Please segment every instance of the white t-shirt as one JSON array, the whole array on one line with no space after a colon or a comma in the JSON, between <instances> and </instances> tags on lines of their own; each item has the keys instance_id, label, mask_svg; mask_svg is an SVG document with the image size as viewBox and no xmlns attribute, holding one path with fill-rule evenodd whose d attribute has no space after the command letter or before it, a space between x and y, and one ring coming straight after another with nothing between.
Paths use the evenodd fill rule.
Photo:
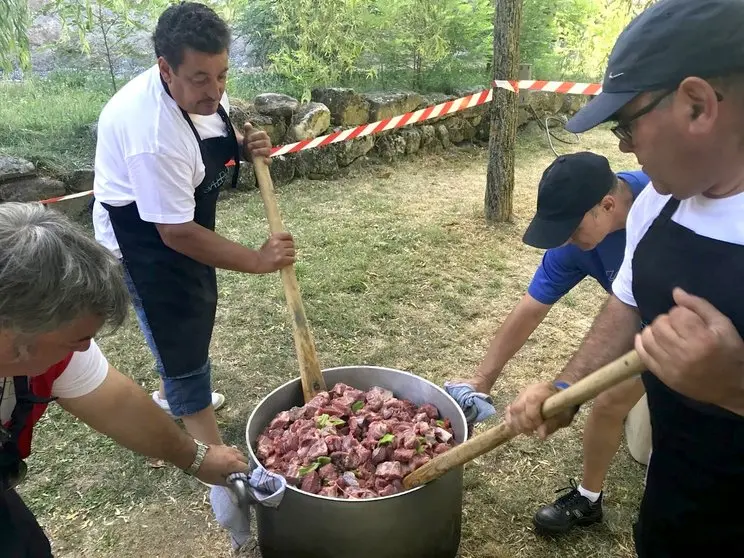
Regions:
<instances>
[{"instance_id":1,"label":"white t-shirt","mask_svg":"<svg viewBox=\"0 0 744 558\"><path fill-rule=\"evenodd\" d=\"M744 245L744 193L729 197L714 199L700 195L681 201L672 217L673 221L691 230L699 235L735 244ZM671 196L659 194L650 183L634 202L629 213L626 225L626 245L624 259L619 272L612 285L613 293L626 304L637 307L632 288L632 260L636 247Z\"/></svg>"},{"instance_id":2,"label":"white t-shirt","mask_svg":"<svg viewBox=\"0 0 744 558\"><path fill-rule=\"evenodd\" d=\"M193 220L195 204L194 191L204 178L205 171L197 140L177 104L166 92L161 82L158 66L156 65L130 81L111 98L102 110L99 120L95 164L93 223L97 241L120 257L120 251L106 210L101 206L101 202L116 206L124 206L136 200L140 218L144 221L163 224L179 224ZM227 135L227 128L217 113L208 116L189 115L202 140ZM225 93L220 103L229 114L229 102Z\"/></svg>"},{"instance_id":3,"label":"white t-shirt","mask_svg":"<svg viewBox=\"0 0 744 558\"><path fill-rule=\"evenodd\" d=\"M52 396L62 398L76 398L90 393L102 384L107 375L108 367L108 362L95 342L91 341L89 349L84 352L75 352L67 366L60 376L56 379L52 386ZM3 392L0 404L0 423L6 424L10 419L16 403L14 384L12 376L7 378L0 378L0 388Z\"/></svg>"}]
</instances>

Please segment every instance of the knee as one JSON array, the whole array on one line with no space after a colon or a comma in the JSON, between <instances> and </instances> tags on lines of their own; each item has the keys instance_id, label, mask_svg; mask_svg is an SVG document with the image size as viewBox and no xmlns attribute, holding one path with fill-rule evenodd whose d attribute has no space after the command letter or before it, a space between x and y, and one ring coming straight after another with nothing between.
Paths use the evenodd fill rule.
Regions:
<instances>
[{"instance_id":1,"label":"knee","mask_svg":"<svg viewBox=\"0 0 744 558\"><path fill-rule=\"evenodd\" d=\"M612 390L609 390L602 393L595 399L592 412L604 418L622 421L627 415L637 401L637 399L630 398L626 393L619 393Z\"/></svg>"}]
</instances>

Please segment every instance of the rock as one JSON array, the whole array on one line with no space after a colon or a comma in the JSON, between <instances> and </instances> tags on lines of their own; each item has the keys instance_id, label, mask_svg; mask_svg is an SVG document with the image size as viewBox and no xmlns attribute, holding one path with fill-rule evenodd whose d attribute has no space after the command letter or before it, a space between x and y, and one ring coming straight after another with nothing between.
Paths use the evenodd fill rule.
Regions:
<instances>
[{"instance_id":1,"label":"rock","mask_svg":"<svg viewBox=\"0 0 744 558\"><path fill-rule=\"evenodd\" d=\"M531 92L526 101L533 106L538 113L556 114L560 112L563 102L563 95L557 94L550 92Z\"/></svg>"},{"instance_id":2,"label":"rock","mask_svg":"<svg viewBox=\"0 0 744 558\"><path fill-rule=\"evenodd\" d=\"M454 90L453 92L456 98L464 97L475 94L479 94L483 91L483 87L471 87L467 88L459 88Z\"/></svg>"},{"instance_id":3,"label":"rock","mask_svg":"<svg viewBox=\"0 0 744 558\"><path fill-rule=\"evenodd\" d=\"M373 136L369 135L354 139L354 140L342 142L333 145L336 147L337 161L339 167L344 167L348 166L361 157L365 155L373 148L375 144Z\"/></svg>"},{"instance_id":4,"label":"rock","mask_svg":"<svg viewBox=\"0 0 744 558\"><path fill-rule=\"evenodd\" d=\"M64 182L68 190L74 193L88 191L93 189L94 175L94 171L91 167L87 169L80 169L72 172L64 178Z\"/></svg>"},{"instance_id":5,"label":"rock","mask_svg":"<svg viewBox=\"0 0 744 558\"><path fill-rule=\"evenodd\" d=\"M240 173L238 179L238 188L249 190L257 187L257 182L254 165L249 162L243 162L240 166ZM272 161L271 170L273 180L274 170Z\"/></svg>"},{"instance_id":6,"label":"rock","mask_svg":"<svg viewBox=\"0 0 744 558\"><path fill-rule=\"evenodd\" d=\"M545 134L545 131L538 122L534 120L530 120L520 131L529 136L535 136Z\"/></svg>"},{"instance_id":7,"label":"rock","mask_svg":"<svg viewBox=\"0 0 744 558\"><path fill-rule=\"evenodd\" d=\"M54 197L65 195L65 185L61 181L45 177L33 177L29 178L23 178L0 184L0 200L7 202L15 201L18 202L29 202L40 201Z\"/></svg>"},{"instance_id":8,"label":"rock","mask_svg":"<svg viewBox=\"0 0 744 558\"><path fill-rule=\"evenodd\" d=\"M476 138L481 141L489 142L490 138L490 119L484 118L476 129Z\"/></svg>"},{"instance_id":9,"label":"rock","mask_svg":"<svg viewBox=\"0 0 744 558\"><path fill-rule=\"evenodd\" d=\"M60 40L62 32L62 20L54 15L39 15L32 20L31 24L28 28L28 36L29 46L33 48L37 48L54 43L56 43Z\"/></svg>"},{"instance_id":10,"label":"rock","mask_svg":"<svg viewBox=\"0 0 744 558\"><path fill-rule=\"evenodd\" d=\"M330 177L338 173L339 168L335 146L331 145L327 147L305 150L298 153L296 175L313 179L321 179Z\"/></svg>"},{"instance_id":11,"label":"rock","mask_svg":"<svg viewBox=\"0 0 744 558\"><path fill-rule=\"evenodd\" d=\"M277 115L285 119L288 124L293 115L298 109L300 105L298 100L287 95L275 93L266 93L256 96L253 102L257 112L267 115Z\"/></svg>"},{"instance_id":12,"label":"rock","mask_svg":"<svg viewBox=\"0 0 744 558\"><path fill-rule=\"evenodd\" d=\"M89 220L90 218L90 210L89 205L92 199L92 196L86 196L84 197L67 200L48 205L50 207L65 214L72 219L79 222L87 214Z\"/></svg>"},{"instance_id":13,"label":"rock","mask_svg":"<svg viewBox=\"0 0 744 558\"><path fill-rule=\"evenodd\" d=\"M369 122L379 121L413 111L417 110L423 101L423 97L419 94L414 92L393 92L391 93L373 93L365 94L364 97L369 103L370 107L369 114Z\"/></svg>"},{"instance_id":14,"label":"rock","mask_svg":"<svg viewBox=\"0 0 744 558\"><path fill-rule=\"evenodd\" d=\"M405 151L406 155L414 154L420 150L421 144L421 134L419 130L415 128L405 128L400 133L401 137L405 140Z\"/></svg>"},{"instance_id":15,"label":"rock","mask_svg":"<svg viewBox=\"0 0 744 558\"><path fill-rule=\"evenodd\" d=\"M457 144L467 140L472 140L475 136L475 128L466 120L458 116L454 116L445 120L442 125L446 127L451 142Z\"/></svg>"},{"instance_id":16,"label":"rock","mask_svg":"<svg viewBox=\"0 0 744 558\"><path fill-rule=\"evenodd\" d=\"M447 127L443 124L439 124L435 126L436 137L444 148L448 148L451 144L449 133Z\"/></svg>"},{"instance_id":17,"label":"rock","mask_svg":"<svg viewBox=\"0 0 744 558\"><path fill-rule=\"evenodd\" d=\"M419 129L421 136L421 147L426 148L430 147L437 142L436 133L434 126L430 125L422 125Z\"/></svg>"},{"instance_id":18,"label":"rock","mask_svg":"<svg viewBox=\"0 0 744 558\"><path fill-rule=\"evenodd\" d=\"M406 146L405 139L399 135L386 135L378 138L375 144L375 151L382 161L391 162L395 160L400 156L404 155L406 151Z\"/></svg>"},{"instance_id":19,"label":"rock","mask_svg":"<svg viewBox=\"0 0 744 558\"><path fill-rule=\"evenodd\" d=\"M332 124L336 126L346 126L351 127L361 125L368 122L370 108L370 104L367 100L350 88L317 88L312 90L311 95L311 99L316 102L322 103L327 106L330 111Z\"/></svg>"},{"instance_id":20,"label":"rock","mask_svg":"<svg viewBox=\"0 0 744 558\"><path fill-rule=\"evenodd\" d=\"M301 107L293 116L288 136L289 141L300 141L317 137L321 135L329 128L331 120L331 113L327 106L321 103L312 102Z\"/></svg>"},{"instance_id":21,"label":"rock","mask_svg":"<svg viewBox=\"0 0 744 558\"><path fill-rule=\"evenodd\" d=\"M251 122L253 125L253 119L257 114L255 106L250 102L237 98L230 98L230 119L238 133L243 133L244 126L246 122Z\"/></svg>"},{"instance_id":22,"label":"rock","mask_svg":"<svg viewBox=\"0 0 744 558\"><path fill-rule=\"evenodd\" d=\"M475 128L477 128L480 124L483 119L483 115L481 114L471 115L467 114L467 110L466 113L463 115L466 120Z\"/></svg>"},{"instance_id":23,"label":"rock","mask_svg":"<svg viewBox=\"0 0 744 558\"><path fill-rule=\"evenodd\" d=\"M31 162L24 159L4 155L0 155L0 183L24 177L36 176L36 171L35 166Z\"/></svg>"},{"instance_id":24,"label":"rock","mask_svg":"<svg viewBox=\"0 0 744 558\"><path fill-rule=\"evenodd\" d=\"M580 109L588 103L589 97L584 95L567 94L563 96L560 112L572 116L577 113Z\"/></svg>"},{"instance_id":25,"label":"rock","mask_svg":"<svg viewBox=\"0 0 744 558\"><path fill-rule=\"evenodd\" d=\"M525 108L520 106L518 107L518 111L517 126L518 128L523 126L533 118L534 118L533 114Z\"/></svg>"},{"instance_id":26,"label":"rock","mask_svg":"<svg viewBox=\"0 0 744 558\"><path fill-rule=\"evenodd\" d=\"M287 122L280 116L273 116L261 114L256 114L251 117L251 124L256 128L265 131L269 136L273 146L281 145L284 140L287 133Z\"/></svg>"},{"instance_id":27,"label":"rock","mask_svg":"<svg viewBox=\"0 0 744 558\"><path fill-rule=\"evenodd\" d=\"M421 105L417 108L419 109L444 103L453 100L458 97L454 95L449 95L442 93L438 93L434 92L436 93L431 93L424 96Z\"/></svg>"},{"instance_id":28,"label":"rock","mask_svg":"<svg viewBox=\"0 0 744 558\"><path fill-rule=\"evenodd\" d=\"M293 154L286 156L282 155L282 156L273 157L272 162L270 166L270 170L272 178L272 182L276 185L281 186L289 183L294 179L296 172L297 156Z\"/></svg>"},{"instance_id":29,"label":"rock","mask_svg":"<svg viewBox=\"0 0 744 558\"><path fill-rule=\"evenodd\" d=\"M98 126L98 122L97 121L92 123L88 126L88 132L92 138L94 142L97 141Z\"/></svg>"}]
</instances>

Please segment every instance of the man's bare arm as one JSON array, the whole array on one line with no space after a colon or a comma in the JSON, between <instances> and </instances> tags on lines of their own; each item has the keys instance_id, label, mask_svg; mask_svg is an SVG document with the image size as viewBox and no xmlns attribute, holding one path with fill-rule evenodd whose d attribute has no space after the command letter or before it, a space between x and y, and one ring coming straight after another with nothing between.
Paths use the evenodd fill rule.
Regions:
<instances>
[{"instance_id":1,"label":"man's bare arm","mask_svg":"<svg viewBox=\"0 0 744 558\"><path fill-rule=\"evenodd\" d=\"M293 263L295 253L291 236L287 233L277 233L259 250L253 250L223 237L211 230L192 221L187 223L175 224L157 224L156 226L161 238L166 246L203 264L217 268L256 274L269 273Z\"/></svg>"},{"instance_id":2,"label":"man's bare arm","mask_svg":"<svg viewBox=\"0 0 744 558\"><path fill-rule=\"evenodd\" d=\"M195 441L183 430L132 380L110 366L106 377L101 385L88 394L75 398L61 398L57 401L66 410L99 432L108 436L121 445L142 455L164 459L182 469L189 467L196 456L197 448ZM215 445L210 448L196 476L206 482L213 484L224 484L227 476L234 472L248 471L247 459L237 449Z\"/></svg>"},{"instance_id":3,"label":"man's bare arm","mask_svg":"<svg viewBox=\"0 0 744 558\"><path fill-rule=\"evenodd\" d=\"M494 335L486 355L478 368L474 377L468 380L462 380L472 385L477 391L488 393L501 373L506 364L523 346L529 337L545 318L553 305L542 304L527 293L513 309Z\"/></svg>"},{"instance_id":4,"label":"man's bare arm","mask_svg":"<svg viewBox=\"0 0 744 558\"><path fill-rule=\"evenodd\" d=\"M557 379L572 384L633 349L635 335L640 329L640 319L637 309L622 302L614 295L610 295L578 350L569 361Z\"/></svg>"},{"instance_id":5,"label":"man's bare arm","mask_svg":"<svg viewBox=\"0 0 744 558\"><path fill-rule=\"evenodd\" d=\"M633 347L634 338L640 327L639 315L636 309L623 303L615 295L610 295L582 344L557 379L570 383L574 383L595 371L602 366L623 355ZM506 420L512 430L519 433L529 433L537 430L538 436L544 439L557 429L569 425L573 417L575 411L568 411L545 421L540 410L545 400L558 391L551 381L531 385L524 389L513 403L506 408Z\"/></svg>"}]
</instances>

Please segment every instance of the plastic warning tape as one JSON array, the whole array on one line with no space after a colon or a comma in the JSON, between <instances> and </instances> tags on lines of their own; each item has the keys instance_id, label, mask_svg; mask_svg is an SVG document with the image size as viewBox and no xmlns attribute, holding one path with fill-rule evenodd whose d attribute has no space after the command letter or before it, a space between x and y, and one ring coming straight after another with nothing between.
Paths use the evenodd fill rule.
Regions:
<instances>
[{"instance_id":1,"label":"plastic warning tape","mask_svg":"<svg viewBox=\"0 0 744 558\"><path fill-rule=\"evenodd\" d=\"M400 115L348 129L335 131L330 134L285 145L273 147L270 157L275 157L346 141L402 127L465 110L491 102L493 97L493 88ZM493 87L509 90L515 92L522 90L551 92L564 94L597 95L602 91L601 84L552 81L528 80L513 81L503 80L494 80ZM42 204L50 204L91 195L93 190L64 196L56 197L41 201Z\"/></svg>"}]
</instances>

